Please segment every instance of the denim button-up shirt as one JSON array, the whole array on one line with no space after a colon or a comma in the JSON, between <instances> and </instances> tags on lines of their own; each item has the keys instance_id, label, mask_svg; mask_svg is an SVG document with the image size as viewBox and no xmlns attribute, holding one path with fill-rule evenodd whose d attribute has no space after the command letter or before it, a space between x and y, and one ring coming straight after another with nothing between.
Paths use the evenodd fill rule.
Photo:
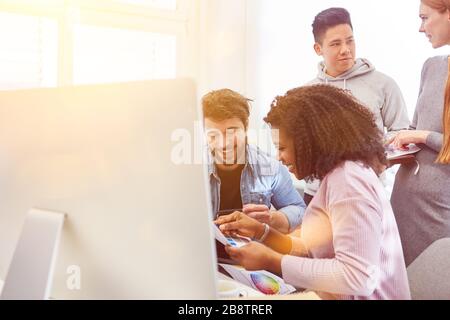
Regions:
<instances>
[{"instance_id":1,"label":"denim button-up shirt","mask_svg":"<svg viewBox=\"0 0 450 320\"><path fill-rule=\"evenodd\" d=\"M301 224L306 207L305 203L297 191L294 187L290 174L286 167L260 150L259 148L252 146L247 146L247 152L246 163L241 175L241 195L243 205L250 204L265 205L270 208L273 206L275 209L285 214L289 222L291 232ZM219 211L220 205L220 192L221 182L211 156L210 158L209 165L209 173L211 190L213 214Z\"/></svg>"}]
</instances>

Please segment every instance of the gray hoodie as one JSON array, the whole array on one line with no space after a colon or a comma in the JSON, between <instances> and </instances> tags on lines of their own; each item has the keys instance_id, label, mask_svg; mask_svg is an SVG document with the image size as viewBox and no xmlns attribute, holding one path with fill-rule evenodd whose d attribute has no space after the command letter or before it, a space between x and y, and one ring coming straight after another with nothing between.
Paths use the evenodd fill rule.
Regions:
<instances>
[{"instance_id":1,"label":"gray hoodie","mask_svg":"<svg viewBox=\"0 0 450 320\"><path fill-rule=\"evenodd\" d=\"M385 127L388 132L397 131L409 128L410 123L405 102L399 87L393 79L380 72L376 71L374 66L366 59L357 59L353 68L346 72L335 78L326 74L326 67L322 61L319 65L319 73L317 77L307 84L329 84L349 91L364 105L370 109L375 116L376 123L380 130L385 133Z\"/></svg>"},{"instance_id":2,"label":"gray hoodie","mask_svg":"<svg viewBox=\"0 0 450 320\"><path fill-rule=\"evenodd\" d=\"M308 83L309 85L316 84L329 84L349 91L364 105L370 109L375 116L376 123L381 132L392 132L409 129L410 123L406 106L403 96L399 87L393 79L380 72L376 71L374 66L366 59L357 59L355 65L348 71L335 78L326 74L326 67L322 61L319 65L319 73L317 78ZM317 179L306 184L305 193L314 196L319 188L320 183Z\"/></svg>"}]
</instances>

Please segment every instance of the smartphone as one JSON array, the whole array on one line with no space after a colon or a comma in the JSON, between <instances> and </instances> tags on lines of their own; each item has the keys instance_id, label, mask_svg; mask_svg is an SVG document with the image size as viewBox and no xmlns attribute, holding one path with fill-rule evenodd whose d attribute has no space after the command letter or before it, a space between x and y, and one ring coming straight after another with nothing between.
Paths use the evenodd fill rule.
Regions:
<instances>
[{"instance_id":1,"label":"smartphone","mask_svg":"<svg viewBox=\"0 0 450 320\"><path fill-rule=\"evenodd\" d=\"M237 211L241 212L243 210L241 209L231 209L227 210L221 210L216 213L216 217L225 216L233 213Z\"/></svg>"}]
</instances>

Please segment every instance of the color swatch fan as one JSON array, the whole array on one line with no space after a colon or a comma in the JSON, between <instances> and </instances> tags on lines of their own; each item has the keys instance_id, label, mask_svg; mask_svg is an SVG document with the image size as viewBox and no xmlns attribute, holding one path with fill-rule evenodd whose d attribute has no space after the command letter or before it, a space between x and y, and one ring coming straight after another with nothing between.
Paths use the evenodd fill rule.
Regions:
<instances>
[{"instance_id":1,"label":"color swatch fan","mask_svg":"<svg viewBox=\"0 0 450 320\"><path fill-rule=\"evenodd\" d=\"M261 273L251 273L250 276L253 283L256 287L258 290L267 295L272 295L279 294L280 292L280 285L276 280L271 277L268 276Z\"/></svg>"}]
</instances>

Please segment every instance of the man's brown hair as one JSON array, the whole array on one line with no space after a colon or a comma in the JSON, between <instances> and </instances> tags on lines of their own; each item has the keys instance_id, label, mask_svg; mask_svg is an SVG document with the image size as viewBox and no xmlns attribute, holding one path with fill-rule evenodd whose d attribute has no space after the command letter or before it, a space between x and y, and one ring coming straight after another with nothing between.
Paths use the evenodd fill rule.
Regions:
<instances>
[{"instance_id":1,"label":"man's brown hair","mask_svg":"<svg viewBox=\"0 0 450 320\"><path fill-rule=\"evenodd\" d=\"M243 123L247 130L248 126L250 113L250 107L249 103L251 100L236 92L229 89L223 89L219 90L213 91L205 95L202 99L203 114L204 118L209 118L216 121L221 121L234 118L239 118Z\"/></svg>"}]
</instances>

